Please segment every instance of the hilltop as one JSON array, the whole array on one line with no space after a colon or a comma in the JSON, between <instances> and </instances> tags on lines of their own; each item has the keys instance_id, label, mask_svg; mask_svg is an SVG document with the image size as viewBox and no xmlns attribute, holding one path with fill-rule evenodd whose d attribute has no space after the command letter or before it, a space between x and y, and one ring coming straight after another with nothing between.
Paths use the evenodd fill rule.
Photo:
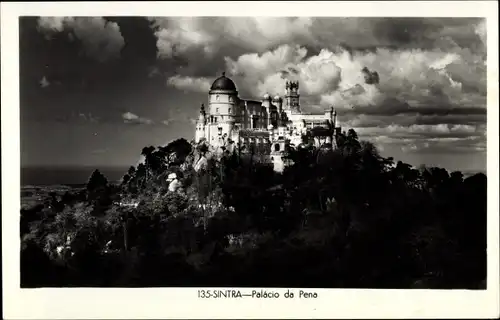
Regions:
<instances>
[{"instance_id":1,"label":"hilltop","mask_svg":"<svg viewBox=\"0 0 500 320\"><path fill-rule=\"evenodd\" d=\"M467 178L460 172L449 172L441 168L414 168L402 162L380 156L373 144L360 140L352 129L337 141L338 150L327 150L304 144L285 151L291 164L281 173L275 173L269 164L260 162L235 148L232 152L213 153L204 146L179 139L164 147L145 147L142 151L145 161L125 173L120 183L110 183L98 169L93 173L84 189L66 192L61 196L53 194L42 204L21 212L21 287L54 286L227 286L385 288L484 288L486 276L486 175L479 173Z\"/></svg>"}]
</instances>

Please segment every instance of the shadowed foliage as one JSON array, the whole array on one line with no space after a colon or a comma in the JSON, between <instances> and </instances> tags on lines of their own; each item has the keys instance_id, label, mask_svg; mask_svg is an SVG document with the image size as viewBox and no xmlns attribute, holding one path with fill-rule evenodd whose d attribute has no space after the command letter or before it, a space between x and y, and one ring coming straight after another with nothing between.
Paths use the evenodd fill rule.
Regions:
<instances>
[{"instance_id":1,"label":"shadowed foliage","mask_svg":"<svg viewBox=\"0 0 500 320\"><path fill-rule=\"evenodd\" d=\"M50 196L44 203L21 211L21 281L23 287L58 286L232 286L376 288L485 288L486 270L486 175L478 174L465 178L461 172L449 172L441 168L415 168L400 161L382 157L372 143L361 141L353 129L338 136L336 149L316 148L309 144L288 148L285 158L291 164L281 173L276 173L262 158L237 146L232 152L216 153L205 146L178 139L164 147L146 147L141 151L145 161L125 173L120 185L112 185L96 169L83 191ZM174 191L168 191L173 182L180 186Z\"/></svg>"}]
</instances>

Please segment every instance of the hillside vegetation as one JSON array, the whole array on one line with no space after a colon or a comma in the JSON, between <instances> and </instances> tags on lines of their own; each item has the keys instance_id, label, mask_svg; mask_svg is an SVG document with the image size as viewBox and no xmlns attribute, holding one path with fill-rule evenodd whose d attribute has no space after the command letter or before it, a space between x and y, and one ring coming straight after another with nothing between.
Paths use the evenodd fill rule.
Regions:
<instances>
[{"instance_id":1,"label":"hillside vegetation","mask_svg":"<svg viewBox=\"0 0 500 320\"><path fill-rule=\"evenodd\" d=\"M286 151L291 164L281 174L275 173L270 165L257 161L237 147L231 153L213 154L206 147L178 139L164 147L146 147L142 151L145 161L127 172L119 185L111 184L97 169L90 178L86 189L59 195L53 194L43 203L21 211L21 287L58 286L233 286L376 288L485 288L486 268L486 175L479 174L466 178L459 172L449 172L441 168L413 168L407 164L382 157L371 143L359 140L353 129L338 138L338 149L331 150L302 145ZM175 191L169 190L168 175L176 173L179 184Z\"/></svg>"}]
</instances>

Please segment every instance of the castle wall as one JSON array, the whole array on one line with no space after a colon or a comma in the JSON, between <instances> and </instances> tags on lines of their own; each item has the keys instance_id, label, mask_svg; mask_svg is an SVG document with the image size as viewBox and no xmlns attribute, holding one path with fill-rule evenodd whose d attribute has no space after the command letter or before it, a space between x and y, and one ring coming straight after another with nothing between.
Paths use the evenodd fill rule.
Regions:
<instances>
[{"instance_id":1,"label":"castle wall","mask_svg":"<svg viewBox=\"0 0 500 320\"><path fill-rule=\"evenodd\" d=\"M333 109L327 110L323 113L307 114L301 112L298 89L298 82L287 83L284 99L278 96L271 99L267 94L262 101L239 99L237 91L217 89L209 91L209 107L206 116L202 111L196 127L195 141L206 138L208 143L216 148L227 144L229 139L246 147L245 152L250 152L264 156L274 165L276 171L282 171L285 165L282 158L286 143L290 143L296 146L301 145L303 136L309 130L317 126L328 128L336 122L336 114ZM327 136L311 138L315 145L319 146L325 143L334 143L334 138ZM213 88L222 88L222 86L213 86Z\"/></svg>"}]
</instances>

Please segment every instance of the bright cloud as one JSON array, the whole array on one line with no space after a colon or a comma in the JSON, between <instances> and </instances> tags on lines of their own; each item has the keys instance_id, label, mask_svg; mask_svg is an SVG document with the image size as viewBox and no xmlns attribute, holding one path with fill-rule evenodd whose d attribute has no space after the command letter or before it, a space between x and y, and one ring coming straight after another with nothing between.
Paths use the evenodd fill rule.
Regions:
<instances>
[{"instance_id":1,"label":"bright cloud","mask_svg":"<svg viewBox=\"0 0 500 320\"><path fill-rule=\"evenodd\" d=\"M156 17L151 19L157 40L158 56L162 58L170 58L194 51L200 52L206 56L213 55L225 47L241 46L247 49L257 49L264 50L288 40L289 41L300 37L305 38L309 37L309 28L312 24L312 18L301 18L243 17L189 18L183 17Z\"/></svg>"},{"instance_id":2,"label":"bright cloud","mask_svg":"<svg viewBox=\"0 0 500 320\"><path fill-rule=\"evenodd\" d=\"M183 90L206 93L213 79L209 76L224 70L234 81L243 97L261 98L266 92L272 95L285 93L285 80L299 80L303 110L307 111L332 105L339 111L339 116L345 126L359 130L361 135L373 140L377 137L399 137L390 143L413 143L414 147L407 150L430 150L445 143L463 144L469 150L479 150L485 142L486 104L486 73L485 52L486 27L483 19L391 18L263 18L220 17L216 18L152 18L157 38L158 56L163 60L183 58L189 68L179 68L167 78L167 85Z\"/></svg>"},{"instance_id":3,"label":"bright cloud","mask_svg":"<svg viewBox=\"0 0 500 320\"><path fill-rule=\"evenodd\" d=\"M178 75L171 77L167 79L167 85L174 87L180 90L195 91L204 93L208 92L211 85L214 79L201 78L185 77Z\"/></svg>"},{"instance_id":4,"label":"bright cloud","mask_svg":"<svg viewBox=\"0 0 500 320\"><path fill-rule=\"evenodd\" d=\"M154 122L150 119L144 118L130 112L127 112L122 114L122 118L124 121L124 123L133 124L151 124Z\"/></svg>"}]
</instances>

